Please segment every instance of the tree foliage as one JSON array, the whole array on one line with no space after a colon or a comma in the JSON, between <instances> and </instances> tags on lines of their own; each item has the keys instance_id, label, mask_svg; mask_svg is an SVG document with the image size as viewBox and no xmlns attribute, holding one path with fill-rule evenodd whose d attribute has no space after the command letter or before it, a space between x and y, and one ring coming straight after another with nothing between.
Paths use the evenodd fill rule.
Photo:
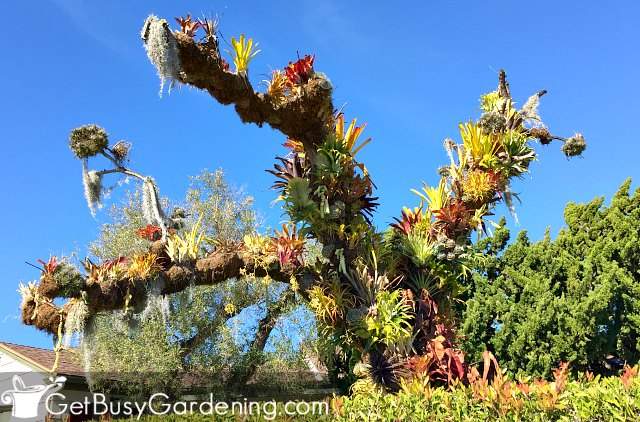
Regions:
<instances>
[{"instance_id":1,"label":"tree foliage","mask_svg":"<svg viewBox=\"0 0 640 422\"><path fill-rule=\"evenodd\" d=\"M640 262L640 191L629 194L630 180L626 180L607 207L603 197L585 204L568 203L564 214L566 225L553 241L548 233L539 242L531 242L525 232L521 232L512 244L506 247L509 230L503 227L477 245L486 255L479 273L474 276L469 292L461 328L465 339L465 349L476 357L486 348L494 352L502 365L515 372L548 377L559 362L570 362L575 369L606 373L623 361L635 366L640 357L640 276L638 270Z\"/></svg>"},{"instance_id":2,"label":"tree foliage","mask_svg":"<svg viewBox=\"0 0 640 422\"><path fill-rule=\"evenodd\" d=\"M211 286L196 286L167 297L151 296L142 312L123 311L102 313L90 319L90 327L84 330L82 344L87 369L93 374L92 379L95 388L105 389L124 388L131 394L158 391L179 393L181 387L180 379L187 371L202 376L216 374L205 381L211 390L241 388L248 378L255 374L256 369L271 359L270 366L278 367L274 357L264 350L267 340L271 340L271 348L278 348L280 361L301 368L298 356L299 349L272 336L273 329L261 334L265 340L260 347L254 345L258 321L269 311L274 322L290 319L286 315L296 308L295 301L288 301L284 307L275 310L274 304L278 304L288 289L288 285L248 276ZM198 223L203 235L221 244L239 242L246 235L255 233L256 218L251 197L231 188L224 179L222 171L204 172L193 178L183 206L176 208L181 216L182 232ZM132 192L123 206L114 206L111 211L113 221L102 226L99 239L91 245L90 250L97 259L104 261L146 252L150 242L140 236L139 229L145 225L140 204L140 191ZM301 341L310 340L312 335L298 332Z\"/></svg>"}]
</instances>

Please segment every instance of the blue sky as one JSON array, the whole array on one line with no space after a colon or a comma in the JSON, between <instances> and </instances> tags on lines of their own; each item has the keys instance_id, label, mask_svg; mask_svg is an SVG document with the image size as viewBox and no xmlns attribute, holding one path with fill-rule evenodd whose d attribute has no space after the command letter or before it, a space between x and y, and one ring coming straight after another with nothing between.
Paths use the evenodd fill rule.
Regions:
<instances>
[{"instance_id":1,"label":"blue sky","mask_svg":"<svg viewBox=\"0 0 640 422\"><path fill-rule=\"evenodd\" d=\"M457 123L478 116L478 96L495 88L498 68L507 69L514 97L521 102L538 89L550 90L542 101L541 115L554 133L569 135L581 130L590 144L583 159L567 161L556 144L540 150L540 161L532 166L532 174L514 185L523 202L518 208L520 227L539 239L548 225L554 234L562 225L562 211L567 201L585 201L599 195L610 196L626 177L633 177L637 187L640 151L635 125L640 114L638 1L597 2L541 1L527 4L513 1L454 2L426 1L413 3L316 1L233 2L229 1L123 1L45 0L4 3L0 37L2 94L0 112L3 130L0 196L3 200L0 215L5 227L0 248L2 268L0 287L0 340L50 347L51 339L19 324L17 282L35 279L39 273L23 262L83 250L108 216L103 212L92 218L82 196L81 167L66 147L69 129L94 122L105 127L114 141L123 138L133 142L132 167L157 179L162 195L182 199L189 177L204 169L224 168L229 181L255 196L258 210L273 227L282 219L280 208L270 205L276 194L269 189L273 177L264 172L282 150L283 136L270 129L242 125L230 107L220 106L204 93L185 87L159 99L159 81L140 44L139 29L150 12L168 18L185 14L218 15L225 39L244 33L258 41L262 50L249 69L254 85L297 56L295 52L316 54L316 70L326 72L335 86L335 105L346 104L346 114L368 124L365 134L374 139L360 154L372 174L382 201L375 222L382 227L404 206L417 202L410 189L437 180L436 168L447 161L441 140L457 135Z\"/></svg>"}]
</instances>

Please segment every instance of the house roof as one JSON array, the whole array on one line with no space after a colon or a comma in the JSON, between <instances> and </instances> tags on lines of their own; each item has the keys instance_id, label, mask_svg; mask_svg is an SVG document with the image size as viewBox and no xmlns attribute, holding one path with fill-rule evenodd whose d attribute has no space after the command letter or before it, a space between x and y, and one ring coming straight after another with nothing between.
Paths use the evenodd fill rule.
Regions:
<instances>
[{"instance_id":1,"label":"house roof","mask_svg":"<svg viewBox=\"0 0 640 422\"><path fill-rule=\"evenodd\" d=\"M4 342L0 342L0 350L9 354L42 371L49 372L53 366L55 361L55 352L52 350L44 349L28 346L20 345ZM57 370L57 374L62 375L68 375L85 377L85 372L78 356L73 351L63 350L60 353L60 358Z\"/></svg>"}]
</instances>

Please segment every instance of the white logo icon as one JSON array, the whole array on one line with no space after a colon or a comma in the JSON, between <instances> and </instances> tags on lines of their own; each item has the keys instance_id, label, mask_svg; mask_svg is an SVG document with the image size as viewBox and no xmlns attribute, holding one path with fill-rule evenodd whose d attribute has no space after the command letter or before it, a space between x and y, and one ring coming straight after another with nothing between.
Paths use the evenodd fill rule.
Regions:
<instances>
[{"instance_id":1,"label":"white logo icon","mask_svg":"<svg viewBox=\"0 0 640 422\"><path fill-rule=\"evenodd\" d=\"M27 421L43 421L46 414L44 405L49 395L62 389L66 381L66 377L57 377L52 384L27 386L19 375L14 375L12 379L13 389L3 392L0 396L0 403L5 405L12 404L12 420Z\"/></svg>"}]
</instances>

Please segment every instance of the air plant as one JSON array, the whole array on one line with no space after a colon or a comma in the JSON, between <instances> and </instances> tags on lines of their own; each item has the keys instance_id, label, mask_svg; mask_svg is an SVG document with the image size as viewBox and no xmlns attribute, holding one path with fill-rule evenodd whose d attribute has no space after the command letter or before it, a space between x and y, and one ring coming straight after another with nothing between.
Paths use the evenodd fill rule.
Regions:
<instances>
[{"instance_id":1,"label":"air plant","mask_svg":"<svg viewBox=\"0 0 640 422\"><path fill-rule=\"evenodd\" d=\"M282 164L274 164L274 169L265 170L279 179L272 186L273 189L277 189L283 191L287 188L289 181L295 178L300 178L304 176L304 167L302 158L297 154L287 158L279 157L275 157Z\"/></svg>"},{"instance_id":2,"label":"air plant","mask_svg":"<svg viewBox=\"0 0 640 422\"><path fill-rule=\"evenodd\" d=\"M70 134L69 139L69 146L78 159L83 159L88 158L96 155L102 152L108 145L108 136L105 130L101 127L94 124L89 124L73 129Z\"/></svg>"},{"instance_id":3,"label":"air plant","mask_svg":"<svg viewBox=\"0 0 640 422\"><path fill-rule=\"evenodd\" d=\"M567 139L564 143L561 148L562 152L568 157L572 157L576 156L581 155L586 148L586 144L584 136L580 133L576 133L575 135Z\"/></svg>"},{"instance_id":4,"label":"air plant","mask_svg":"<svg viewBox=\"0 0 640 422\"><path fill-rule=\"evenodd\" d=\"M132 144L122 140L117 142L114 146L110 148L111 153L112 151L113 156L118 163L122 163L126 160Z\"/></svg>"},{"instance_id":5,"label":"air plant","mask_svg":"<svg viewBox=\"0 0 640 422\"><path fill-rule=\"evenodd\" d=\"M291 216L293 221L311 220L318 210L317 204L311 199L311 193L309 180L304 178L296 177L289 180L286 189L286 195L283 197L285 202L285 207L287 211ZM329 214L331 211L327 203L324 212Z\"/></svg>"},{"instance_id":6,"label":"air plant","mask_svg":"<svg viewBox=\"0 0 640 422\"><path fill-rule=\"evenodd\" d=\"M399 290L387 291L389 290L382 290L376 293L375 304L369 310L368 314L365 318L361 327L357 331L358 335L367 340L370 344L381 343L387 346L391 346L395 343L407 338L411 336L411 308L403 299Z\"/></svg>"},{"instance_id":7,"label":"air plant","mask_svg":"<svg viewBox=\"0 0 640 422\"><path fill-rule=\"evenodd\" d=\"M117 281L121 280L126 276L127 272L127 266L129 262L129 258L121 256L120 257L110 260L105 261L101 266L102 278L112 281Z\"/></svg>"},{"instance_id":8,"label":"air plant","mask_svg":"<svg viewBox=\"0 0 640 422\"><path fill-rule=\"evenodd\" d=\"M85 280L78 270L72 265L62 260L56 268L54 276L57 289L57 295L60 297L74 297L81 291L85 284Z\"/></svg>"},{"instance_id":9,"label":"air plant","mask_svg":"<svg viewBox=\"0 0 640 422\"><path fill-rule=\"evenodd\" d=\"M272 77L270 81L267 81L267 93L271 99L274 104L281 104L284 100L287 94L288 90L288 80L283 71L276 70L272 72Z\"/></svg>"},{"instance_id":10,"label":"air plant","mask_svg":"<svg viewBox=\"0 0 640 422\"><path fill-rule=\"evenodd\" d=\"M328 287L314 286L309 291L309 306L314 312L319 321L331 326L335 326L338 322L344 318L345 311L353 307L354 303L353 297L341 286L340 281L333 278Z\"/></svg>"},{"instance_id":11,"label":"air plant","mask_svg":"<svg viewBox=\"0 0 640 422\"><path fill-rule=\"evenodd\" d=\"M201 28L204 30L206 38L209 40L215 40L218 26L218 22L217 19L207 18L202 19L198 19L198 22Z\"/></svg>"},{"instance_id":12,"label":"air plant","mask_svg":"<svg viewBox=\"0 0 640 422\"><path fill-rule=\"evenodd\" d=\"M304 147L303 143L299 141L294 139L288 138L282 145L289 149L294 153L304 158L305 150L304 152Z\"/></svg>"},{"instance_id":13,"label":"air plant","mask_svg":"<svg viewBox=\"0 0 640 422\"><path fill-rule=\"evenodd\" d=\"M547 90L542 90L531 96L527 100L520 110L520 113L526 121L531 122L535 125L541 125L541 120L538 111L540 97L546 94Z\"/></svg>"},{"instance_id":14,"label":"air plant","mask_svg":"<svg viewBox=\"0 0 640 422\"><path fill-rule=\"evenodd\" d=\"M368 362L369 375L376 384L393 391L397 390L399 386L399 381L403 376L404 368L402 362L400 361L393 355L387 356L382 352L374 348L369 354L368 358Z\"/></svg>"},{"instance_id":15,"label":"air plant","mask_svg":"<svg viewBox=\"0 0 640 422\"><path fill-rule=\"evenodd\" d=\"M89 309L86 303L83 299L76 298L72 298L65 307L66 312L66 316L64 324L65 342L67 346L71 339L71 336L75 333L84 334L85 322L89 314Z\"/></svg>"},{"instance_id":16,"label":"air plant","mask_svg":"<svg viewBox=\"0 0 640 422\"><path fill-rule=\"evenodd\" d=\"M90 171L87 169L86 162L83 162L83 179L84 195L88 206L92 215L95 215L96 210L101 207L102 185L102 174L92 170Z\"/></svg>"},{"instance_id":17,"label":"air plant","mask_svg":"<svg viewBox=\"0 0 640 422\"><path fill-rule=\"evenodd\" d=\"M176 22L180 25L180 31L188 36L192 38L195 36L196 32L202 25L199 20L193 20L189 13L186 18L180 17L175 18Z\"/></svg>"},{"instance_id":18,"label":"air plant","mask_svg":"<svg viewBox=\"0 0 640 422\"><path fill-rule=\"evenodd\" d=\"M498 151L500 151L501 145L498 135L491 134L487 134L480 125L470 122L459 125L460 133L466 151L468 151L473 161L473 165L486 168L490 168L494 166L497 160Z\"/></svg>"},{"instance_id":19,"label":"air plant","mask_svg":"<svg viewBox=\"0 0 640 422\"><path fill-rule=\"evenodd\" d=\"M153 278L160 271L160 267L158 263L157 255L150 253L145 253L141 254L137 254L131 257L128 269L127 270L127 277L132 280L148 280Z\"/></svg>"},{"instance_id":20,"label":"air plant","mask_svg":"<svg viewBox=\"0 0 640 422\"><path fill-rule=\"evenodd\" d=\"M302 85L308 82L308 81L313 74L313 65L315 56L309 55L305 55L304 58L299 59L295 62L290 62L285 69L285 75L288 81L289 86L293 87Z\"/></svg>"},{"instance_id":21,"label":"air plant","mask_svg":"<svg viewBox=\"0 0 640 422\"><path fill-rule=\"evenodd\" d=\"M483 129L484 134L498 134L504 132L507 126L507 119L499 112L492 111L482 114L477 124Z\"/></svg>"},{"instance_id":22,"label":"air plant","mask_svg":"<svg viewBox=\"0 0 640 422\"><path fill-rule=\"evenodd\" d=\"M44 260L39 259L36 261L43 265L43 274L47 275L51 275L55 272L58 267L59 264L56 256L52 256L47 262L43 261Z\"/></svg>"},{"instance_id":23,"label":"air plant","mask_svg":"<svg viewBox=\"0 0 640 422\"><path fill-rule=\"evenodd\" d=\"M417 267L422 268L426 267L433 259L436 254L433 242L429 237L421 233L410 233L402 239L401 248L402 253L410 259Z\"/></svg>"},{"instance_id":24,"label":"air plant","mask_svg":"<svg viewBox=\"0 0 640 422\"><path fill-rule=\"evenodd\" d=\"M253 38L246 39L244 34L241 34L238 40L232 37L231 41L233 48L234 55L233 59L236 69L236 73L242 75L246 75L250 61L261 51L254 49L258 44L253 45Z\"/></svg>"},{"instance_id":25,"label":"air plant","mask_svg":"<svg viewBox=\"0 0 640 422\"><path fill-rule=\"evenodd\" d=\"M478 205L491 201L495 194L497 189L497 178L496 173L491 171L474 170L467 173L465 178L462 182L463 198L463 202Z\"/></svg>"},{"instance_id":26,"label":"air plant","mask_svg":"<svg viewBox=\"0 0 640 422\"><path fill-rule=\"evenodd\" d=\"M272 249L276 252L281 267L285 268L290 267L296 267L304 264L303 257L304 252L305 240L298 236L297 227L293 224L283 224L281 231L275 231L275 235L272 239Z\"/></svg>"},{"instance_id":27,"label":"air plant","mask_svg":"<svg viewBox=\"0 0 640 422\"><path fill-rule=\"evenodd\" d=\"M359 196L358 199L358 204L357 202L359 212L362 216L366 220L368 224L371 224L371 220L373 216L373 213L379 204L377 201L380 198L370 195L370 186L367 190L368 192Z\"/></svg>"},{"instance_id":28,"label":"air plant","mask_svg":"<svg viewBox=\"0 0 640 422\"><path fill-rule=\"evenodd\" d=\"M160 204L159 196L157 186L151 177L145 177L142 188L142 209L143 217L147 224L159 226L162 230L164 236L166 229L165 216Z\"/></svg>"},{"instance_id":29,"label":"air plant","mask_svg":"<svg viewBox=\"0 0 640 422\"><path fill-rule=\"evenodd\" d=\"M372 275L368 267L364 265L359 268L350 272L347 276L358 299L367 307L375 305L377 294L386 289L392 284L398 281L396 279L392 282L384 275L380 275L375 269Z\"/></svg>"},{"instance_id":30,"label":"air plant","mask_svg":"<svg viewBox=\"0 0 640 422\"><path fill-rule=\"evenodd\" d=\"M271 247L271 239L266 236L262 236L258 234L248 234L243 237L243 244L246 251L253 256L260 256L269 254Z\"/></svg>"},{"instance_id":31,"label":"air plant","mask_svg":"<svg viewBox=\"0 0 640 422\"><path fill-rule=\"evenodd\" d=\"M488 93L481 96L480 99L480 108L485 112L490 112L498 109L497 105L500 99L500 95L499 95L498 91L493 91Z\"/></svg>"},{"instance_id":32,"label":"air plant","mask_svg":"<svg viewBox=\"0 0 640 422\"><path fill-rule=\"evenodd\" d=\"M528 145L528 136L526 132L508 130L502 137L502 150L498 155L499 159L499 163L496 167L500 168L502 172L510 176L519 176L527 172L530 164L536 157L536 151Z\"/></svg>"},{"instance_id":33,"label":"air plant","mask_svg":"<svg viewBox=\"0 0 640 422\"><path fill-rule=\"evenodd\" d=\"M37 284L34 280L25 284L21 282L19 284L18 291L22 299L21 308L24 308L26 304L34 300L37 294Z\"/></svg>"}]
</instances>

